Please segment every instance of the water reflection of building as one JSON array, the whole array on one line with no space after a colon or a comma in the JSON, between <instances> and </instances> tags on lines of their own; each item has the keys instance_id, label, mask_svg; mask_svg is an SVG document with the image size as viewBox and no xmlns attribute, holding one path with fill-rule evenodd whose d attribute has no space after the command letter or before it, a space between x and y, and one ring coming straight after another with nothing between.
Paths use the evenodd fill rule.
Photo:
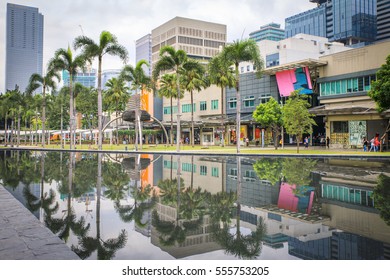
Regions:
<instances>
[{"instance_id":1,"label":"water reflection of building","mask_svg":"<svg viewBox=\"0 0 390 280\"><path fill-rule=\"evenodd\" d=\"M279 187L273 185L268 181L259 179L254 170L253 167L255 160L247 159L243 159L241 163L242 185L242 190L241 194L239 198L241 203L248 206L256 207L260 207L266 205L272 204L276 204L279 196ZM237 188L237 163L235 158L233 159L228 159L226 163L226 190L227 192L231 191L236 192Z\"/></svg>"},{"instance_id":2,"label":"water reflection of building","mask_svg":"<svg viewBox=\"0 0 390 280\"><path fill-rule=\"evenodd\" d=\"M199 254L202 254L222 249L221 246L217 244L214 240L210 229L211 225L211 220L209 216L205 215L202 219L201 223L197 229L186 232L185 241L181 244L176 243L172 246L166 246L162 244L159 239L160 234L153 226L151 233L151 243L159 247L177 259ZM157 202L156 208L159 218L163 221L168 221L175 222L177 217L177 209ZM179 225L183 225L182 224L184 220L178 220Z\"/></svg>"},{"instance_id":3,"label":"water reflection of building","mask_svg":"<svg viewBox=\"0 0 390 280\"><path fill-rule=\"evenodd\" d=\"M212 158L210 157L186 156L180 156L181 172L181 177L184 181L184 187L192 186L195 188L199 187L213 194L225 190L225 172L224 166L225 164L223 158L217 161L217 157ZM168 179L172 178L175 179L177 175L178 162L176 156L163 155L163 179Z\"/></svg>"}]
</instances>

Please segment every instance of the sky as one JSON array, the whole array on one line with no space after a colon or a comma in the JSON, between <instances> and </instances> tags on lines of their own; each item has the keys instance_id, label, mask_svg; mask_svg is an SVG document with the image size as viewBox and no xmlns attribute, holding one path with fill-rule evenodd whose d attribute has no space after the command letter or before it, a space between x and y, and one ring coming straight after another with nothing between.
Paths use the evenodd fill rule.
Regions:
<instances>
[{"instance_id":1,"label":"sky","mask_svg":"<svg viewBox=\"0 0 390 280\"><path fill-rule=\"evenodd\" d=\"M135 65L135 41L147 34L160 25L177 16L223 24L227 25L227 42L249 37L249 33L259 29L263 25L271 22L280 23L284 29L284 18L317 7L307 0L201 0L70 0L0 0L0 93L5 91L5 70L6 4L11 3L39 8L40 13L44 15L44 49L43 68L45 69L48 61L57 49L72 46L74 38L83 34L91 38L96 42L102 30L107 30L117 36L119 43L126 47L129 52L129 64ZM124 65L117 57L103 57L103 69L120 69Z\"/></svg>"}]
</instances>

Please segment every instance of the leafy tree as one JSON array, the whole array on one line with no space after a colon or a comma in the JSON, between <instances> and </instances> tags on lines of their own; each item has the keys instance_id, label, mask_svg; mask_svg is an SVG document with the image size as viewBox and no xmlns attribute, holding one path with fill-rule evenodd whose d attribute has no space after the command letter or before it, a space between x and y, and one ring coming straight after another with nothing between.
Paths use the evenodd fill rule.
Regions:
<instances>
[{"instance_id":1,"label":"leafy tree","mask_svg":"<svg viewBox=\"0 0 390 280\"><path fill-rule=\"evenodd\" d=\"M386 63L382 65L376 74L378 80L371 82L371 89L368 94L376 103L378 113L382 113L385 111L390 109L390 54L386 59ZM381 137L382 141L390 130L390 118L387 127L384 133ZM381 150L382 152L382 145L380 145Z\"/></svg>"},{"instance_id":2,"label":"leafy tree","mask_svg":"<svg viewBox=\"0 0 390 280\"><path fill-rule=\"evenodd\" d=\"M218 54L211 59L208 65L208 73L211 84L214 84L221 88L221 117L224 124L226 118L225 111L224 101L225 101L225 87L233 88L235 84L235 78L233 69L231 68L231 64L225 59L222 56L222 54ZM224 133L222 133L222 138L221 140L223 146L224 144Z\"/></svg>"},{"instance_id":3,"label":"leafy tree","mask_svg":"<svg viewBox=\"0 0 390 280\"><path fill-rule=\"evenodd\" d=\"M282 160L278 158L263 158L259 160L258 160L254 163L253 168L259 178L260 179L269 181L272 185L273 185L281 181L283 178Z\"/></svg>"},{"instance_id":4,"label":"leafy tree","mask_svg":"<svg viewBox=\"0 0 390 280\"><path fill-rule=\"evenodd\" d=\"M193 60L188 60L188 62L183 65L182 83L186 91L190 92L191 100L190 104L191 106L191 144L194 148L194 107L193 94L194 90L198 91L198 92L202 90L202 88L206 88L208 86L205 77L204 79L205 72L204 68L200 62L192 59Z\"/></svg>"},{"instance_id":5,"label":"leafy tree","mask_svg":"<svg viewBox=\"0 0 390 280\"><path fill-rule=\"evenodd\" d=\"M80 36L75 39L74 44L75 49L81 48L84 56L90 60L96 58L98 59L98 128L99 132L98 139L98 149L101 150L102 148L103 132L103 111L102 88L102 83L101 79L102 75L102 68L103 56L106 54L117 56L125 63L128 57L128 53L125 47L119 44L116 36L111 33L107 31L102 31L100 35L99 40L97 43L88 37L84 36Z\"/></svg>"},{"instance_id":6,"label":"leafy tree","mask_svg":"<svg viewBox=\"0 0 390 280\"><path fill-rule=\"evenodd\" d=\"M387 176L381 173L378 177L378 181L376 186L375 186L373 194L373 198L375 202L375 208L376 208L380 211L380 215L382 219L386 222L386 224L390 226L390 187L389 189L390 183L390 177Z\"/></svg>"},{"instance_id":7,"label":"leafy tree","mask_svg":"<svg viewBox=\"0 0 390 280\"><path fill-rule=\"evenodd\" d=\"M170 100L170 106L171 110L170 111L171 121L170 138L171 146L173 146L173 98L177 98L177 93L176 82L177 76L174 74L165 74L161 77L160 82L160 87L158 91L159 96L169 98Z\"/></svg>"},{"instance_id":8,"label":"leafy tree","mask_svg":"<svg viewBox=\"0 0 390 280\"><path fill-rule=\"evenodd\" d=\"M116 78L114 77L107 81L106 85L107 89L105 92L104 96L104 100L109 104L111 108L114 108L116 117L117 118L120 111L124 111L125 105L128 99L128 88L125 83L125 81L120 78ZM117 145L119 145L118 130L118 120L116 120L116 133Z\"/></svg>"},{"instance_id":9,"label":"leafy tree","mask_svg":"<svg viewBox=\"0 0 390 280\"><path fill-rule=\"evenodd\" d=\"M142 59L142 60L138 61L135 67L130 65L126 65L123 69L120 74L121 78L132 83L132 90L135 90L136 94L136 98L139 102L136 106L135 111L135 115L136 119L135 124L136 138L135 145L136 151L138 148L138 140L142 150L142 128L140 119L141 95L143 90L150 90L152 87L152 82L151 78L147 76L144 70L144 66L150 67L147 61ZM137 134L139 130L139 135Z\"/></svg>"},{"instance_id":10,"label":"leafy tree","mask_svg":"<svg viewBox=\"0 0 390 280\"><path fill-rule=\"evenodd\" d=\"M52 90L56 90L56 85L54 79L55 77L59 83L60 79L61 79L59 75L55 70L51 68L50 63L49 66L47 70L47 74L43 76L37 73L32 74L29 81L29 84L26 91L27 94L31 94L36 90L41 87L42 87L42 96L43 100L42 109L42 147L45 147L45 137L46 115L46 90L51 88Z\"/></svg>"},{"instance_id":11,"label":"leafy tree","mask_svg":"<svg viewBox=\"0 0 390 280\"><path fill-rule=\"evenodd\" d=\"M272 128L273 133L275 150L277 150L278 146L280 131L283 123L282 118L282 111L281 107L278 103L274 98L270 98L268 102L259 104L256 109L253 113L253 117L256 122L263 126Z\"/></svg>"},{"instance_id":12,"label":"leafy tree","mask_svg":"<svg viewBox=\"0 0 390 280\"><path fill-rule=\"evenodd\" d=\"M299 153L299 145L301 138L304 133L312 133L312 126L316 124L313 118L313 115L309 113L308 109L310 105L309 104L306 99L299 94L299 91L294 91L290 96L283 107L282 112L283 116L282 116L284 127L286 128L286 132L296 136L297 144L297 153Z\"/></svg>"},{"instance_id":13,"label":"leafy tree","mask_svg":"<svg viewBox=\"0 0 390 280\"><path fill-rule=\"evenodd\" d=\"M69 76L69 95L70 99L69 108L70 121L69 125L70 131L70 149L74 148L74 132L76 128L75 126L74 103L75 98L74 93L73 78L79 71L84 69L86 62L86 57L82 55L74 56L72 51L69 46L67 50L63 49L58 49L55 53L54 58L51 59L49 63L50 67L54 71L59 71L63 70L68 72Z\"/></svg>"},{"instance_id":14,"label":"leafy tree","mask_svg":"<svg viewBox=\"0 0 390 280\"><path fill-rule=\"evenodd\" d=\"M240 40L235 41L224 48L221 55L222 59L227 61L223 62L234 66L235 80L236 97L237 103L236 108L237 128L236 126L237 142L237 153L240 153L241 117L241 99L239 87L240 82L239 63L248 61L253 62L258 77L260 77L262 72L263 66L263 62L261 58L259 49L255 41L250 39Z\"/></svg>"},{"instance_id":15,"label":"leafy tree","mask_svg":"<svg viewBox=\"0 0 390 280\"><path fill-rule=\"evenodd\" d=\"M165 46L160 49L160 54L159 52L160 57L154 66L153 75L153 80L157 80L158 76L165 71L173 71L177 76L176 80L177 96L181 97L181 88L180 83L181 79L180 77L183 71L183 67L188 61L187 53L182 50L176 50L171 46ZM181 130L180 123L181 110L180 105L180 98L177 98L177 131L176 138L177 152L181 151L180 150L180 139L181 135L180 128Z\"/></svg>"}]
</instances>

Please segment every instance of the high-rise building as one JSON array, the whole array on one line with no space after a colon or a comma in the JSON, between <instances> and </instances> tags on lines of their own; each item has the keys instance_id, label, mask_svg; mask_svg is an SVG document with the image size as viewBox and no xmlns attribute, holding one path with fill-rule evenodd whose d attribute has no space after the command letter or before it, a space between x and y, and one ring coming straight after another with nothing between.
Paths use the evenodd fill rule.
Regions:
<instances>
[{"instance_id":1,"label":"high-rise building","mask_svg":"<svg viewBox=\"0 0 390 280\"><path fill-rule=\"evenodd\" d=\"M188 57L199 60L205 64L223 48L226 44L226 39L227 29L227 25L180 17L176 17L152 30L152 67L159 59L159 53L161 48L168 45L173 47L176 50L183 50L187 53ZM182 124L182 139L191 138L191 113L193 112L195 125L194 134L195 143L211 145L219 145L221 140L220 134L223 129L220 119L223 114L223 110L220 90L221 89L214 85L193 95L193 101L190 97L191 95L186 92L181 100L181 109L176 106L171 106L169 98L163 98L163 124L165 123L169 129L168 125L171 121L170 116L173 111L173 121L176 122L177 112L180 112Z\"/></svg>"},{"instance_id":2,"label":"high-rise building","mask_svg":"<svg viewBox=\"0 0 390 280\"><path fill-rule=\"evenodd\" d=\"M6 90L12 90L17 85L21 91L25 90L28 84L30 78L33 73L37 73L42 75L43 55L43 40L44 18L37 8L7 3L6 33L6 61L5 78Z\"/></svg>"},{"instance_id":3,"label":"high-rise building","mask_svg":"<svg viewBox=\"0 0 390 280\"><path fill-rule=\"evenodd\" d=\"M135 63L143 59L143 60L147 61L147 62L150 66L152 61L151 55L152 57L152 45L151 34L147 34L136 41L136 59ZM152 67L148 67L144 65L144 69L145 73L149 76L151 76L151 71Z\"/></svg>"},{"instance_id":4,"label":"high-rise building","mask_svg":"<svg viewBox=\"0 0 390 280\"><path fill-rule=\"evenodd\" d=\"M190 57L198 59L209 59L216 55L221 47L225 46L226 42L226 25L191 19L180 17L176 17L152 30L152 64L159 59L159 52L160 48L166 45L170 45L177 49L183 49L188 55Z\"/></svg>"},{"instance_id":5,"label":"high-rise building","mask_svg":"<svg viewBox=\"0 0 390 280\"><path fill-rule=\"evenodd\" d=\"M260 29L252 32L249 35L249 37L257 42L264 40L279 41L285 38L285 30L280 28L280 24L274 23L270 23L268 24L260 27Z\"/></svg>"},{"instance_id":6,"label":"high-rise building","mask_svg":"<svg viewBox=\"0 0 390 280\"><path fill-rule=\"evenodd\" d=\"M73 78L73 83L79 83L86 87L96 87L96 83L97 79L96 70L94 69L89 70L91 71L85 72L80 72L76 74ZM62 71L62 78L64 85L65 86L69 86L69 82L70 78L69 73L66 71Z\"/></svg>"},{"instance_id":7,"label":"high-rise building","mask_svg":"<svg viewBox=\"0 0 390 280\"><path fill-rule=\"evenodd\" d=\"M360 43L366 43L375 42L377 30L376 17L376 10L377 0L330 0L326 1L310 1L317 3L318 7L290 17L285 19L285 31L286 39L297 34L302 33L324 37L328 38L332 42L334 41L341 42L347 45L354 45Z\"/></svg>"},{"instance_id":8,"label":"high-rise building","mask_svg":"<svg viewBox=\"0 0 390 280\"><path fill-rule=\"evenodd\" d=\"M390 39L390 0L377 0L377 40L381 40Z\"/></svg>"}]
</instances>

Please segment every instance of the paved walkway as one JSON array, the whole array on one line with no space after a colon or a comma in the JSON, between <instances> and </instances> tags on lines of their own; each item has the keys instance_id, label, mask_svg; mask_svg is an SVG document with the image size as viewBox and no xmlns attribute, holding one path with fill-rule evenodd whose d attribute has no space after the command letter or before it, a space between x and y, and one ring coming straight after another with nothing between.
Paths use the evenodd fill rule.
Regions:
<instances>
[{"instance_id":1,"label":"paved walkway","mask_svg":"<svg viewBox=\"0 0 390 280\"><path fill-rule=\"evenodd\" d=\"M59 238L48 229L31 213L4 188L0 185L0 260L76 260L80 258Z\"/></svg>"}]
</instances>

